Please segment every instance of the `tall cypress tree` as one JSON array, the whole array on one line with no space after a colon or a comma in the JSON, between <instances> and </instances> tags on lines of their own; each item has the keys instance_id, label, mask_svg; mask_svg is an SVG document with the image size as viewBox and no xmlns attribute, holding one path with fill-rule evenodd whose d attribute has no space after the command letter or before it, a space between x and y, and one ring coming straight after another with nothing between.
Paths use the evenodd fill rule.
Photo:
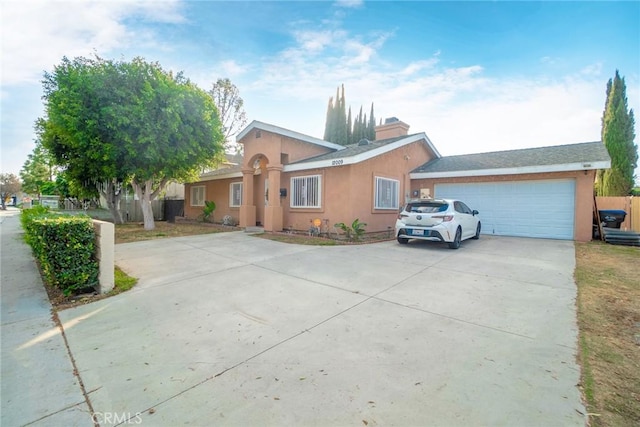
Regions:
<instances>
[{"instance_id":1,"label":"tall cypress tree","mask_svg":"<svg viewBox=\"0 0 640 427\"><path fill-rule=\"evenodd\" d=\"M330 142L338 143L339 128L340 106L340 93L339 86L336 90L336 95L333 107L332 123L331 130L331 135Z\"/></svg>"},{"instance_id":2,"label":"tall cypress tree","mask_svg":"<svg viewBox=\"0 0 640 427\"><path fill-rule=\"evenodd\" d=\"M330 97L327 109L326 117L324 134L323 139L327 141L331 140L331 128L333 120L332 121L333 115L333 99L334 98Z\"/></svg>"},{"instance_id":3,"label":"tall cypress tree","mask_svg":"<svg viewBox=\"0 0 640 427\"><path fill-rule=\"evenodd\" d=\"M338 111L336 119L336 138L335 142L342 145L348 145L347 134L347 127L346 106L344 90L344 85L342 85L342 90L340 100L339 99Z\"/></svg>"},{"instance_id":4,"label":"tall cypress tree","mask_svg":"<svg viewBox=\"0 0 640 427\"><path fill-rule=\"evenodd\" d=\"M368 121L361 105L358 116L353 117L351 107L348 108L348 116L347 111L344 84L337 88L335 98L331 97L328 104L326 116L324 135L324 140L343 145L355 144L364 138L371 140L375 140L375 119L373 102L371 105L370 119Z\"/></svg>"},{"instance_id":5,"label":"tall cypress tree","mask_svg":"<svg viewBox=\"0 0 640 427\"><path fill-rule=\"evenodd\" d=\"M364 124L363 123L363 116L362 107L361 105L360 110L358 116L357 122L354 128L354 143L356 143L360 141L364 136L363 131Z\"/></svg>"},{"instance_id":6,"label":"tall cypress tree","mask_svg":"<svg viewBox=\"0 0 640 427\"><path fill-rule=\"evenodd\" d=\"M353 143L352 122L351 106L348 110L347 123L347 145Z\"/></svg>"},{"instance_id":7,"label":"tall cypress tree","mask_svg":"<svg viewBox=\"0 0 640 427\"><path fill-rule=\"evenodd\" d=\"M370 111L369 122L367 128L367 139L371 140L371 141L375 140L376 137L375 132L375 124L374 109L374 105L372 102Z\"/></svg>"},{"instance_id":8,"label":"tall cypress tree","mask_svg":"<svg viewBox=\"0 0 640 427\"><path fill-rule=\"evenodd\" d=\"M637 166L638 154L637 147L634 143L635 136L634 131L635 120L633 110L629 110L626 94L626 86L624 78L620 77L618 70L616 70L615 77L607 83L606 104L602 121L602 141L606 147L611 158L611 168L599 174L598 195L605 196L625 196L629 194L634 184L634 170Z\"/></svg>"}]
</instances>

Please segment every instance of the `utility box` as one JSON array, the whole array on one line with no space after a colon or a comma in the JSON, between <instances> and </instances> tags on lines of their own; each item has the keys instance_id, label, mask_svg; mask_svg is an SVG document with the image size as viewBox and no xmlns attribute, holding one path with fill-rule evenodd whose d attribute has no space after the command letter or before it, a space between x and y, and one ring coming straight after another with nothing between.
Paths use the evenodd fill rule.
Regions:
<instances>
[{"instance_id":1,"label":"utility box","mask_svg":"<svg viewBox=\"0 0 640 427\"><path fill-rule=\"evenodd\" d=\"M164 217L167 222L171 223L175 223L176 217L180 216L184 216L184 200L165 199L164 204Z\"/></svg>"}]
</instances>

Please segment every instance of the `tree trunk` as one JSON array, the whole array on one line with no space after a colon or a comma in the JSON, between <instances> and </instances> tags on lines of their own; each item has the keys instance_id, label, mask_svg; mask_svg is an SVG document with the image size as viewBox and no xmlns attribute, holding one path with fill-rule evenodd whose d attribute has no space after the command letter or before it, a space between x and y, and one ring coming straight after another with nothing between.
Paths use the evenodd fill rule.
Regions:
<instances>
[{"instance_id":1,"label":"tree trunk","mask_svg":"<svg viewBox=\"0 0 640 427\"><path fill-rule=\"evenodd\" d=\"M137 196L141 203L141 207L143 215L144 227L145 230L153 230L155 227L153 212L151 202L156 199L161 191L163 190L167 183L167 179L162 178L154 191L153 186L154 182L152 179L146 181L142 184L133 179L132 182L132 186Z\"/></svg>"},{"instance_id":2,"label":"tree trunk","mask_svg":"<svg viewBox=\"0 0 640 427\"><path fill-rule=\"evenodd\" d=\"M105 199L109 210L112 216L113 220L115 224L122 224L124 223L120 209L121 192L118 184L112 181L108 181L106 185L99 186L99 190L102 195Z\"/></svg>"},{"instance_id":3,"label":"tree trunk","mask_svg":"<svg viewBox=\"0 0 640 427\"><path fill-rule=\"evenodd\" d=\"M152 190L153 182L152 180L148 180L141 184L134 179L132 182L132 186L141 204L141 208L143 216L144 230L153 230L155 227L153 212L151 202L153 198Z\"/></svg>"},{"instance_id":4,"label":"tree trunk","mask_svg":"<svg viewBox=\"0 0 640 427\"><path fill-rule=\"evenodd\" d=\"M143 215L144 225L144 230L154 230L155 226L153 211L151 202L150 197L150 191L144 191L143 196L140 200Z\"/></svg>"}]
</instances>

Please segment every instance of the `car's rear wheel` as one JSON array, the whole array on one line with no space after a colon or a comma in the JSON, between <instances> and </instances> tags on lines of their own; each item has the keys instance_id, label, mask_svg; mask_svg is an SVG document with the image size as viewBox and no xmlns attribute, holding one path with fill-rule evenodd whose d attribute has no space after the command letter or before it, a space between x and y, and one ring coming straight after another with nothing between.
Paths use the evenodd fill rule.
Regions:
<instances>
[{"instance_id":1,"label":"car's rear wheel","mask_svg":"<svg viewBox=\"0 0 640 427\"><path fill-rule=\"evenodd\" d=\"M461 228L459 227L456 231L456 233L453 241L448 243L450 249L457 249L460 247L461 241Z\"/></svg>"},{"instance_id":2,"label":"car's rear wheel","mask_svg":"<svg viewBox=\"0 0 640 427\"><path fill-rule=\"evenodd\" d=\"M480 237L481 228L481 224L479 221L477 225L476 233L473 237L473 239L478 240Z\"/></svg>"},{"instance_id":3,"label":"car's rear wheel","mask_svg":"<svg viewBox=\"0 0 640 427\"><path fill-rule=\"evenodd\" d=\"M407 244L409 240L408 238L401 237L397 237L397 241L401 244Z\"/></svg>"}]
</instances>

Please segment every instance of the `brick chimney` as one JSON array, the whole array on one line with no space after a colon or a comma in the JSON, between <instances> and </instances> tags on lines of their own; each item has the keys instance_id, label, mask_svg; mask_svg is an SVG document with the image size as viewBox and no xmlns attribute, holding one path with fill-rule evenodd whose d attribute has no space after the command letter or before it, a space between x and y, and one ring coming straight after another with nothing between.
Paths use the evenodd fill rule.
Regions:
<instances>
[{"instance_id":1,"label":"brick chimney","mask_svg":"<svg viewBox=\"0 0 640 427\"><path fill-rule=\"evenodd\" d=\"M375 126L376 140L379 140L401 136L408 135L409 125L401 121L397 117L386 118L384 124Z\"/></svg>"}]
</instances>

